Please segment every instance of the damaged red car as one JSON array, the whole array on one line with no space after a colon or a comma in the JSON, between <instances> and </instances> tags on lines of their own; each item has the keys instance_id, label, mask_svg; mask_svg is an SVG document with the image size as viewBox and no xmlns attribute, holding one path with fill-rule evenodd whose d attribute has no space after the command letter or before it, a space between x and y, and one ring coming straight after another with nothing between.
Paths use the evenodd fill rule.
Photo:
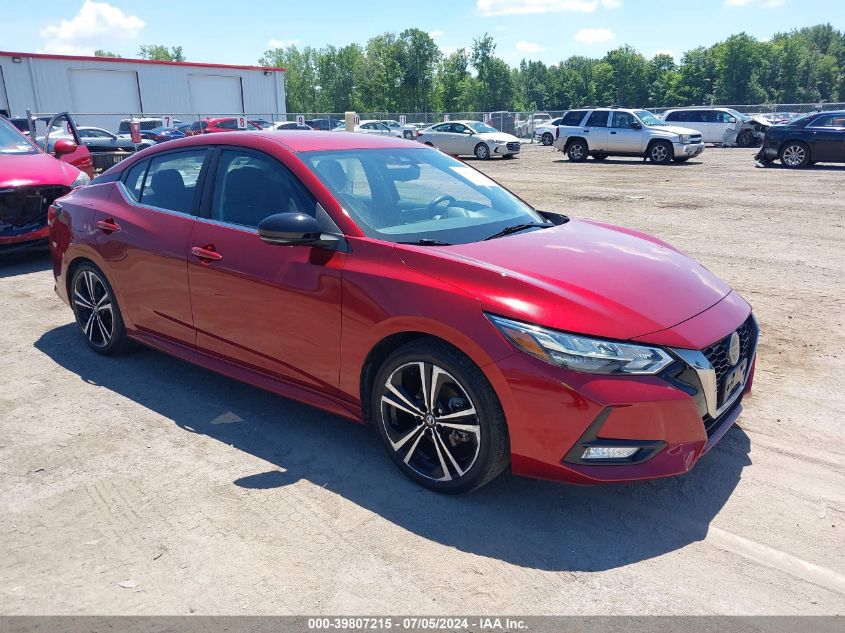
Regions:
<instances>
[{"instance_id":1,"label":"damaged red car","mask_svg":"<svg viewBox=\"0 0 845 633\"><path fill-rule=\"evenodd\" d=\"M518 475L589 484L646 479L686 473L734 425L754 375L758 327L749 304L714 274L664 241L632 230L537 210L476 169L424 145L400 139L361 134L258 131L188 137L136 154L54 204L51 243L57 294L72 307L81 337L98 354L115 354L133 340L251 384L376 427L390 459L411 479L438 492L457 493L480 487L508 469Z\"/></svg>"},{"instance_id":2,"label":"damaged red car","mask_svg":"<svg viewBox=\"0 0 845 633\"><path fill-rule=\"evenodd\" d=\"M46 246L49 231L48 222L48 208L55 199L68 193L74 188L90 183L90 175L67 162L56 158L70 157L91 169L91 159L87 149L66 138L58 138L52 145L53 155L46 153L4 118L0 116L0 255L38 246Z\"/></svg>"}]
</instances>

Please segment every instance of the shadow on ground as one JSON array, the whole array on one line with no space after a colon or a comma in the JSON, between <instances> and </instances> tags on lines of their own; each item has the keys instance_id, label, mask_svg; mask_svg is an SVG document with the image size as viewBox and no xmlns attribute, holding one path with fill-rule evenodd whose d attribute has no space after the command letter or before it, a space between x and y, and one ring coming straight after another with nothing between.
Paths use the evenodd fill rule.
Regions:
<instances>
[{"instance_id":1,"label":"shadow on ground","mask_svg":"<svg viewBox=\"0 0 845 633\"><path fill-rule=\"evenodd\" d=\"M434 494L405 479L390 462L373 430L229 379L149 349L139 348L117 358L100 357L86 347L73 323L45 333L36 343L36 348L88 383L101 385L168 418L187 432L203 434L276 465L266 472L243 473L232 485L267 491L306 479L343 497L420 536L460 550L530 568L550 570L591 571L612 569L661 555L705 538L709 524L737 486L743 468L749 464L749 437L736 427L688 475L654 482L598 487L578 487L505 476L473 494L451 497Z\"/></svg>"},{"instance_id":2,"label":"shadow on ground","mask_svg":"<svg viewBox=\"0 0 845 633\"><path fill-rule=\"evenodd\" d=\"M0 279L26 274L48 270L51 268L51 260L49 250L45 247L26 251L4 253L0 250Z\"/></svg>"}]
</instances>

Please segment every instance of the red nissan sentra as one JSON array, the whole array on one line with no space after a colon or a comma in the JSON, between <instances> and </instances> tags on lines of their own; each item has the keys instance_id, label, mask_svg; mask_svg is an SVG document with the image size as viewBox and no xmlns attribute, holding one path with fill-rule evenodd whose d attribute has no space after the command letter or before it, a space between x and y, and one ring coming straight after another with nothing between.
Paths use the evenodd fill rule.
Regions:
<instances>
[{"instance_id":1,"label":"red nissan sentra","mask_svg":"<svg viewBox=\"0 0 845 633\"><path fill-rule=\"evenodd\" d=\"M434 490L453 493L478 488L507 469L521 475L588 484L654 478L686 472L734 424L754 373L758 327L749 305L723 281L668 244L639 232L536 210L478 171L438 151L410 141L369 135L290 131L214 134L176 140L136 154L56 203L50 236L57 293L72 306L82 335L93 351L113 355L133 340L282 395L376 426L391 458L407 476Z\"/></svg>"}]
</instances>

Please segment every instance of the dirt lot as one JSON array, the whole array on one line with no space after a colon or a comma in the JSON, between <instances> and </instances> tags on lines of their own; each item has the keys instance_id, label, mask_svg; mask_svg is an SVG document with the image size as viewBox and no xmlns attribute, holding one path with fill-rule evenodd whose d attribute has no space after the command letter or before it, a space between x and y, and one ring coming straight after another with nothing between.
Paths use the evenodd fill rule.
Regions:
<instances>
[{"instance_id":1,"label":"dirt lot","mask_svg":"<svg viewBox=\"0 0 845 633\"><path fill-rule=\"evenodd\" d=\"M70 310L55 297L46 256L31 256L0 264L0 346L3 370L0 391L0 612L8 614L309 613L634 613L825 614L845 612L845 397L843 390L845 335L845 168L827 166L801 172L753 169L750 150L707 149L701 160L663 168L627 159L571 165L550 148L528 147L517 160L479 164L536 206L637 227L678 245L727 280L754 305L763 329L755 386L738 426L686 476L652 483L599 488L581 488L505 477L475 494L456 498L436 496L407 482L389 462L375 436L366 429L145 349L112 360L94 356L75 331Z\"/></svg>"}]
</instances>

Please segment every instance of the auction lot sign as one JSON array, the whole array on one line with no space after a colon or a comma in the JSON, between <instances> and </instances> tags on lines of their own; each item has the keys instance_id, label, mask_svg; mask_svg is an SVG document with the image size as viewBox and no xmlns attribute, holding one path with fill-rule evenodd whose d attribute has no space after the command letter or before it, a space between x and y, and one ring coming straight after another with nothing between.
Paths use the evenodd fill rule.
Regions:
<instances>
[{"instance_id":1,"label":"auction lot sign","mask_svg":"<svg viewBox=\"0 0 845 633\"><path fill-rule=\"evenodd\" d=\"M817 633L838 633L842 631L843 619L835 616L531 616L498 615L472 616L376 616L78 616L0 616L0 631L7 633L134 633L138 632L209 633L221 632L232 633L302 633L332 631L357 632L372 631L395 631L403 633L430 633L434 632L463 633L616 633L620 632L631 633L796 633L802 631Z\"/></svg>"}]
</instances>

